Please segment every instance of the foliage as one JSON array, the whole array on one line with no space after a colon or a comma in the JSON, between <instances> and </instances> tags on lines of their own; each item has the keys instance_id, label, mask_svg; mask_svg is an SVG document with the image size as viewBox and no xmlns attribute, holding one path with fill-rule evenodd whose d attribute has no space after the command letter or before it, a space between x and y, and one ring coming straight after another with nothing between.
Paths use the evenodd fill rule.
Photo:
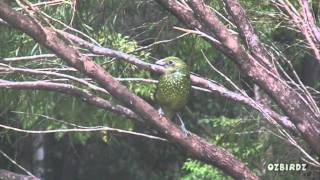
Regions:
<instances>
[{"instance_id":1,"label":"foliage","mask_svg":"<svg viewBox=\"0 0 320 180\"><path fill-rule=\"evenodd\" d=\"M232 153L245 162L252 169L256 169L257 162L262 162L263 160L262 155L267 147L259 138L258 133L261 137L263 130L261 134L259 129L257 129L255 120L243 118L237 118L235 119L222 116L215 118L206 118L200 119L198 123L210 129L211 132L213 132L211 142L214 144L229 150ZM189 173L183 178L190 179L228 179L217 169L195 160L188 160L184 165L183 169Z\"/></svg>"},{"instance_id":2,"label":"foliage","mask_svg":"<svg viewBox=\"0 0 320 180\"><path fill-rule=\"evenodd\" d=\"M227 177L226 177L217 169L209 165L207 165L196 160L194 160L188 159L182 168L183 169L190 172L190 174L186 175L181 179L186 180L196 180L200 179L204 180L219 179L223 180L232 179Z\"/></svg>"}]
</instances>

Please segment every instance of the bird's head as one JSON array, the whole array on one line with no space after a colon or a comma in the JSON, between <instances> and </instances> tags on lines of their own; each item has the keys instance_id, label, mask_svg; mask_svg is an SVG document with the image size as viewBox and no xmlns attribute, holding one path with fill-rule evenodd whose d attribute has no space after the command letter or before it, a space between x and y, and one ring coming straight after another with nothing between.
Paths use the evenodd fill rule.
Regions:
<instances>
[{"instance_id":1,"label":"bird's head","mask_svg":"<svg viewBox=\"0 0 320 180\"><path fill-rule=\"evenodd\" d=\"M157 61L155 63L164 67L165 69L165 73L183 72L189 72L187 64L182 60L181 59L176 57L171 56Z\"/></svg>"}]
</instances>

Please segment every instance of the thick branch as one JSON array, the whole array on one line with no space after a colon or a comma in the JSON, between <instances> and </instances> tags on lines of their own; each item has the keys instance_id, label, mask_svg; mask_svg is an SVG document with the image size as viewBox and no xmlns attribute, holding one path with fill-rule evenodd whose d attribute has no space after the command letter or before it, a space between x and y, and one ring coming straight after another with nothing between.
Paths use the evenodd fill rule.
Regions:
<instances>
[{"instance_id":1,"label":"thick branch","mask_svg":"<svg viewBox=\"0 0 320 180\"><path fill-rule=\"evenodd\" d=\"M251 52L254 57L263 65L274 73L276 73L276 69L270 61L271 57L269 56L267 51L260 41L247 17L245 12L241 6L238 0L224 0L225 3L229 14L232 16L233 20L234 24L235 23L239 30L240 34L245 41L247 46Z\"/></svg>"},{"instance_id":2,"label":"thick branch","mask_svg":"<svg viewBox=\"0 0 320 180\"><path fill-rule=\"evenodd\" d=\"M316 25L316 21L311 9L307 0L299 0L300 3L303 9L305 16L305 23L307 23L310 27L317 43L320 45L320 30L318 26Z\"/></svg>"},{"instance_id":3,"label":"thick branch","mask_svg":"<svg viewBox=\"0 0 320 180\"><path fill-rule=\"evenodd\" d=\"M27 175L19 174L9 171L2 169L0 169L0 179L3 180L40 180L39 178Z\"/></svg>"}]
</instances>

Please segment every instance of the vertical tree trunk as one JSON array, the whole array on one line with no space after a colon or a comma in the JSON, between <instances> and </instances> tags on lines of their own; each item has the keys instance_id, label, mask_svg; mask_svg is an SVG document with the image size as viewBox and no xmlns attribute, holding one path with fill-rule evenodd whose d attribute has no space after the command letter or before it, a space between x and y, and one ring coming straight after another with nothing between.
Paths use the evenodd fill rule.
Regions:
<instances>
[{"instance_id":1,"label":"vertical tree trunk","mask_svg":"<svg viewBox=\"0 0 320 180\"><path fill-rule=\"evenodd\" d=\"M45 158L44 135L45 134L36 134L34 135L33 146L33 167L33 174L37 177L42 180L44 180L45 174L45 164L44 162Z\"/></svg>"}]
</instances>

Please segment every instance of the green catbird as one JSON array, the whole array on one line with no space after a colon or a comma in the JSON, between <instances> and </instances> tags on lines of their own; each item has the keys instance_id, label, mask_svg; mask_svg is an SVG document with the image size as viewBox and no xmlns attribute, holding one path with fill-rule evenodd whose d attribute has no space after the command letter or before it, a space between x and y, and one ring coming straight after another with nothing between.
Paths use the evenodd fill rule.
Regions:
<instances>
[{"instance_id":1,"label":"green catbird","mask_svg":"<svg viewBox=\"0 0 320 180\"><path fill-rule=\"evenodd\" d=\"M186 104L189 98L191 89L191 82L190 78L189 69L187 65L184 61L179 58L175 57L168 57L157 61L156 64L163 66L165 69L164 73L160 77L155 95L155 100L160 106L159 113L172 120L177 116L181 124L182 129L187 135L188 133L181 118L178 113Z\"/></svg>"}]
</instances>

